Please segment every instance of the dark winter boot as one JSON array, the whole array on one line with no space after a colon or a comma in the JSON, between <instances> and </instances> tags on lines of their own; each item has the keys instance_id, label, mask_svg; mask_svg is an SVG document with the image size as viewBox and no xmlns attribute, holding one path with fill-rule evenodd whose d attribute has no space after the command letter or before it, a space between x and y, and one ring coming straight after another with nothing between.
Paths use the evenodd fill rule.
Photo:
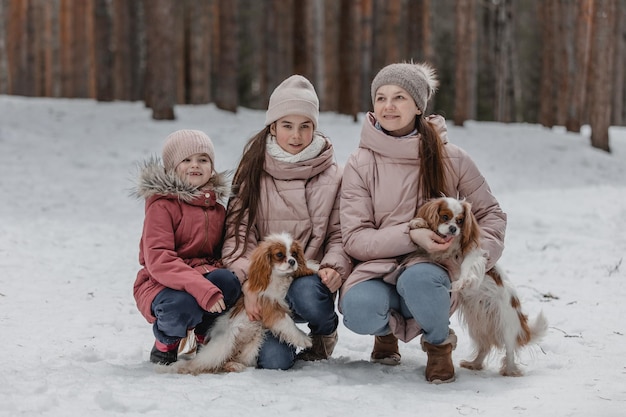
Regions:
<instances>
[{"instance_id":1,"label":"dark winter boot","mask_svg":"<svg viewBox=\"0 0 626 417\"><path fill-rule=\"evenodd\" d=\"M314 361L327 359L331 357L338 340L338 335L336 330L329 335L312 335L312 346L302 351L297 355L297 359L308 361Z\"/></svg>"},{"instance_id":2,"label":"dark winter boot","mask_svg":"<svg viewBox=\"0 0 626 417\"><path fill-rule=\"evenodd\" d=\"M428 357L425 372L425 377L428 382L435 384L447 383L455 381L455 372L451 354L456 347L457 342L457 338L453 330L450 328L448 337L443 343L436 345L431 344L425 341L423 336L421 340L422 349L427 353Z\"/></svg>"},{"instance_id":3,"label":"dark winter boot","mask_svg":"<svg viewBox=\"0 0 626 417\"><path fill-rule=\"evenodd\" d=\"M372 350L370 361L374 363L378 363L393 366L400 364L401 356L399 352L398 339L392 334L384 336L375 336L375 341L373 351Z\"/></svg>"},{"instance_id":4,"label":"dark winter boot","mask_svg":"<svg viewBox=\"0 0 626 417\"><path fill-rule=\"evenodd\" d=\"M169 365L177 361L178 357L178 348L179 342L171 345L165 345L159 342L155 342L151 351L150 356L150 362L160 365ZM159 348L156 347L159 346Z\"/></svg>"}]
</instances>

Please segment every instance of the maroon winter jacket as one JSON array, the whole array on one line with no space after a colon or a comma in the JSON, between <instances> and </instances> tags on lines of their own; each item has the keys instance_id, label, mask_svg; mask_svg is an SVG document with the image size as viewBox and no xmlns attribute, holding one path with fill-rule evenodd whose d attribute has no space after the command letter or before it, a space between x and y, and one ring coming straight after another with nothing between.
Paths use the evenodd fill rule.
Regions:
<instances>
[{"instance_id":1,"label":"maroon winter jacket","mask_svg":"<svg viewBox=\"0 0 626 417\"><path fill-rule=\"evenodd\" d=\"M216 302L221 294L219 289L202 276L220 266L219 261L225 221L225 208L219 201L227 198L228 187L223 175L218 174L209 186L201 190L182 181L172 173L166 173L162 164L156 159L151 159L143 165L135 195L145 199L145 216L139 254L139 261L143 268L138 272L133 291L138 308L144 317L151 323L156 320L151 309L151 305L156 295L166 287L187 292L195 298L201 308L206 310Z\"/></svg>"}]
</instances>

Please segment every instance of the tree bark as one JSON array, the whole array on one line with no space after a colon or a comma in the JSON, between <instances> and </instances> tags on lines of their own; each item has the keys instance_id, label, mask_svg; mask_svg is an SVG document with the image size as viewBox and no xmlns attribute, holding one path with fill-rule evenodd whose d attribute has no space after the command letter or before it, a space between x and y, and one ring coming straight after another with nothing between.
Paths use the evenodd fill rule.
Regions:
<instances>
[{"instance_id":1,"label":"tree bark","mask_svg":"<svg viewBox=\"0 0 626 417\"><path fill-rule=\"evenodd\" d=\"M540 87L539 91L540 97L539 123L546 127L554 127L556 120L555 100L554 87L555 83L554 73L555 69L554 64L555 49L554 40L555 36L554 25L555 18L553 1L548 1L539 6L539 10L542 29L542 65Z\"/></svg>"},{"instance_id":2,"label":"tree bark","mask_svg":"<svg viewBox=\"0 0 626 417\"><path fill-rule=\"evenodd\" d=\"M342 114L352 115L356 122L358 113L359 92L358 87L360 84L358 67L359 57L359 52L358 43L359 37L360 5L358 1L350 0L341 0L340 11L340 50L344 52L339 55L339 95L338 112Z\"/></svg>"},{"instance_id":3,"label":"tree bark","mask_svg":"<svg viewBox=\"0 0 626 417\"><path fill-rule=\"evenodd\" d=\"M373 37L373 0L362 0L360 13L361 17L360 34L360 63L359 67L360 79L359 88L360 92L360 102L359 106L361 111L369 111L372 107L372 102L370 90L371 82L374 76L372 68L373 53L372 49Z\"/></svg>"},{"instance_id":4,"label":"tree bark","mask_svg":"<svg viewBox=\"0 0 626 417\"><path fill-rule=\"evenodd\" d=\"M237 84L238 66L238 36L237 13L237 2L232 0L219 0L219 13L220 27L219 42L218 71L220 78L216 85L216 93L215 102L218 108L233 112L237 112L238 102L238 88Z\"/></svg>"},{"instance_id":5,"label":"tree bark","mask_svg":"<svg viewBox=\"0 0 626 417\"><path fill-rule=\"evenodd\" d=\"M111 47L111 38L112 34L111 29L112 20L107 0L94 0L94 44L96 83L96 99L99 101L111 101L114 99L112 67L113 57Z\"/></svg>"},{"instance_id":6,"label":"tree bark","mask_svg":"<svg viewBox=\"0 0 626 417\"><path fill-rule=\"evenodd\" d=\"M591 145L596 148L610 152L609 141L609 132L611 113L611 105L615 42L615 18L617 11L616 0L594 0L590 69L590 92L589 113L591 129Z\"/></svg>"},{"instance_id":7,"label":"tree bark","mask_svg":"<svg viewBox=\"0 0 626 417\"><path fill-rule=\"evenodd\" d=\"M211 6L209 1L196 2L194 1L188 1L187 20L189 34L188 45L188 58L186 63L188 76L189 104L200 104L209 103L211 99L211 57L210 53L211 43L210 21L211 13Z\"/></svg>"},{"instance_id":8,"label":"tree bark","mask_svg":"<svg viewBox=\"0 0 626 417\"><path fill-rule=\"evenodd\" d=\"M338 39L340 32L339 25L340 7L340 3L335 0L324 0L324 21L325 25L324 38L324 56L325 70L324 77L325 83L323 90L323 99L320 104L320 111L337 111L339 100L339 88L338 84L339 76L339 56L340 52Z\"/></svg>"},{"instance_id":9,"label":"tree bark","mask_svg":"<svg viewBox=\"0 0 626 417\"><path fill-rule=\"evenodd\" d=\"M175 46L174 19L170 18L174 15L175 0L146 0L144 4L146 13L146 23L147 51L146 76L148 81L146 103L152 110L152 118L156 120L175 120L174 107L176 100L176 70L174 44Z\"/></svg>"},{"instance_id":10,"label":"tree bark","mask_svg":"<svg viewBox=\"0 0 626 417\"><path fill-rule=\"evenodd\" d=\"M456 43L455 99L454 120L455 125L462 126L466 120L475 118L476 96L477 41L477 4L475 0L469 0L461 2L457 2L455 11Z\"/></svg>"}]
</instances>

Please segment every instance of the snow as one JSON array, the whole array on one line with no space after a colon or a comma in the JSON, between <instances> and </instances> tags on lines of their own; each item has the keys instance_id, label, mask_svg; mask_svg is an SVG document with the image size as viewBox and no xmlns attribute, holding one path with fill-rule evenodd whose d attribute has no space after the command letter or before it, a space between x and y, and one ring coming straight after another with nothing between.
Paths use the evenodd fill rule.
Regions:
<instances>
[{"instance_id":1,"label":"snow","mask_svg":"<svg viewBox=\"0 0 626 417\"><path fill-rule=\"evenodd\" d=\"M0 96L0 341L0 416L173 416L177 415L272 416L450 416L553 416L623 415L626 402L625 282L626 278L626 128L611 128L611 155L590 147L588 126L579 134L527 124L468 122L465 127L449 126L449 138L471 153L509 217L506 247L501 263L517 286L525 310L532 318L542 309L550 322L548 334L539 344L524 350L519 358L526 375L509 379L498 375L500 353L493 356L482 373L457 367L457 382L431 386L424 381L425 353L419 348L419 339L401 345L402 365L393 367L368 363L373 337L354 334L340 324L340 339L332 359L314 363L298 363L291 371L249 370L236 374L189 376L156 373L147 357L153 341L151 327L138 313L132 296L144 204L128 195L136 173L136 162L159 152L166 135L179 128L202 129L215 141L218 170L234 168L246 140L263 126L264 112L241 108L236 114L220 111L214 105L176 107L177 121L153 121L143 103L100 103L90 100L44 99ZM325 112L320 119L321 130L331 137L341 164L357 145L363 116L355 124L350 117ZM452 324L460 338L453 356L455 363L470 356L472 347L466 333L453 315Z\"/></svg>"}]
</instances>

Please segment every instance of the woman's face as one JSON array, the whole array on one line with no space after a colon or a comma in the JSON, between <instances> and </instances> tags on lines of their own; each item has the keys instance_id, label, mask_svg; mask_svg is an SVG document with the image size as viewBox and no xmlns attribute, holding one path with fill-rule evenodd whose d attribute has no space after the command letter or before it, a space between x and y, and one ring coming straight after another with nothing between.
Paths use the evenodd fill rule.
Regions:
<instances>
[{"instance_id":1,"label":"woman's face","mask_svg":"<svg viewBox=\"0 0 626 417\"><path fill-rule=\"evenodd\" d=\"M400 87L395 85L384 85L379 87L376 93L374 103L374 113L377 120L384 129L394 136L403 136L412 132L415 127L414 124L415 117L421 113L415 102L407 91Z\"/></svg>"},{"instance_id":2,"label":"woman's face","mask_svg":"<svg viewBox=\"0 0 626 417\"><path fill-rule=\"evenodd\" d=\"M271 134L275 136L278 144L283 150L293 155L297 154L310 145L313 139L314 129L314 124L310 119L304 116L294 115L289 115L279 119L275 122L271 124L270 129Z\"/></svg>"}]
</instances>

